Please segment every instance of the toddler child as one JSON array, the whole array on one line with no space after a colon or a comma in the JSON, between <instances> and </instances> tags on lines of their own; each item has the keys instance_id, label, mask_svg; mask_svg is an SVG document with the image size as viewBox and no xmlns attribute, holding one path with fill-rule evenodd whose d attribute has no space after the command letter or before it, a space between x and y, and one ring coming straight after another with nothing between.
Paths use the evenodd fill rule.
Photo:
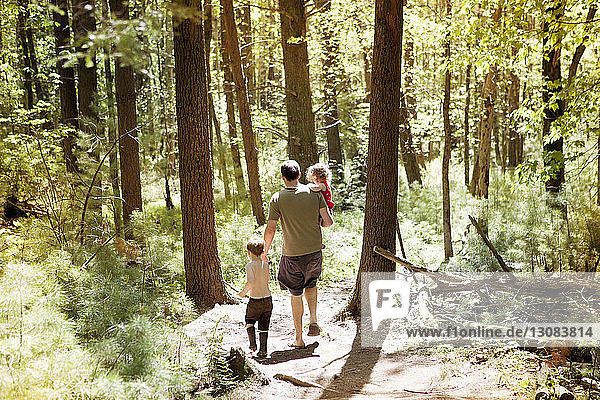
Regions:
<instances>
[{"instance_id":1,"label":"toddler child","mask_svg":"<svg viewBox=\"0 0 600 400\"><path fill-rule=\"evenodd\" d=\"M271 294L268 285L270 277L269 264L262 261L261 257L263 253L265 244L263 239L258 237L253 237L247 243L247 252L250 262L245 266L247 282L244 287L238 294L241 297L245 297L248 292L250 298L248 302L245 316L246 328L249 339L251 351L256 351L257 347L255 325L258 321L258 328L260 347L256 355L259 357L266 357L267 353L267 348L268 330L273 307Z\"/></svg>"},{"instance_id":2,"label":"toddler child","mask_svg":"<svg viewBox=\"0 0 600 400\"><path fill-rule=\"evenodd\" d=\"M310 183L308 184L309 188L313 191L320 191L323 195L330 213L335 203L332 201L331 178L331 171L328 166L322 163L316 163L308 168L307 173L307 178Z\"/></svg>"}]
</instances>

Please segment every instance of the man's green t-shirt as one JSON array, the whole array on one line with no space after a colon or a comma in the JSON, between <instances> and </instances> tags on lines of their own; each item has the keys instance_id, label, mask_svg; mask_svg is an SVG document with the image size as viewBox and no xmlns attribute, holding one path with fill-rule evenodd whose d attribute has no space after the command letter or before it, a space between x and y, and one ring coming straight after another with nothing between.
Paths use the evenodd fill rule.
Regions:
<instances>
[{"instance_id":1,"label":"man's green t-shirt","mask_svg":"<svg viewBox=\"0 0 600 400\"><path fill-rule=\"evenodd\" d=\"M314 192L306 185L299 184L297 187L287 187L272 196L270 203L268 220L276 221L281 219L284 240L282 253L286 256L298 256L313 253L321 250L322 244L321 227L319 221L319 209L327 207L324 197L320 192Z\"/></svg>"}]
</instances>

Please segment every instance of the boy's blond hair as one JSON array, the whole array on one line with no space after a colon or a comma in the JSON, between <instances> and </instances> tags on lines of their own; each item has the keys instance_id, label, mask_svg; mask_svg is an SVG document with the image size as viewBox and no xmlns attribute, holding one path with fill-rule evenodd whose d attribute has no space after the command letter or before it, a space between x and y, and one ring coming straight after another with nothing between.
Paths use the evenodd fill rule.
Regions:
<instances>
[{"instance_id":1,"label":"boy's blond hair","mask_svg":"<svg viewBox=\"0 0 600 400\"><path fill-rule=\"evenodd\" d=\"M247 250L251 252L254 256L259 256L263 254L264 250L265 243L263 239L259 237L253 237L248 240L247 245Z\"/></svg>"},{"instance_id":2,"label":"boy's blond hair","mask_svg":"<svg viewBox=\"0 0 600 400\"><path fill-rule=\"evenodd\" d=\"M331 171L327 165L323 163L316 163L308 168L307 173L307 178L310 180L315 177L318 182L331 182Z\"/></svg>"}]
</instances>

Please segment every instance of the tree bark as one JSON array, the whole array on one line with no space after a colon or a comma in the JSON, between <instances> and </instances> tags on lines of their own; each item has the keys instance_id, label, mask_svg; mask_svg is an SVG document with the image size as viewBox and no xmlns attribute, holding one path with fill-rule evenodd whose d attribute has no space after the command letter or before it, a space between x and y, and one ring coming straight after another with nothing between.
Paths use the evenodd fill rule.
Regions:
<instances>
[{"instance_id":1,"label":"tree bark","mask_svg":"<svg viewBox=\"0 0 600 400\"><path fill-rule=\"evenodd\" d=\"M142 205L139 155L138 132L136 105L135 77L132 66L122 64L120 57L115 57L115 81L118 122L121 181L121 186L123 201L123 218L125 227L129 226L133 211L137 210L142 211ZM129 7L121 0L110 0L111 10L116 19L129 20Z\"/></svg>"},{"instance_id":2,"label":"tree bark","mask_svg":"<svg viewBox=\"0 0 600 400\"><path fill-rule=\"evenodd\" d=\"M255 143L255 139L252 127L251 115L241 62L241 58L235 21L233 7L233 0L221 0L222 10L224 18L227 42L227 48L229 53L235 86L235 90L237 99L247 168L250 196L253 213L257 221L257 225L263 225L266 221L264 213L259 175L258 158L258 152Z\"/></svg>"},{"instance_id":3,"label":"tree bark","mask_svg":"<svg viewBox=\"0 0 600 400\"><path fill-rule=\"evenodd\" d=\"M335 36L334 24L330 0L318 0L314 5L320 10L319 33L322 50L322 72L323 92L325 105L324 112L324 120L327 138L329 166L332 172L333 181L338 184L343 182L343 157L339 131L339 126L337 96L337 87L341 78L342 71L340 71L342 63L339 59L340 48L339 47L339 41Z\"/></svg>"},{"instance_id":4,"label":"tree bark","mask_svg":"<svg viewBox=\"0 0 600 400\"><path fill-rule=\"evenodd\" d=\"M444 147L442 163L442 189L443 211L444 250L445 258L448 259L453 256L452 238L451 229L450 200L449 168L450 164L452 141L452 135L450 123L450 102L451 76L449 68L447 66L445 73L444 95L443 108L444 142ZM450 33L448 32L444 45L445 49L445 56L447 64L451 62L450 58L451 54L450 43ZM446 0L446 7L447 17L451 18L451 0Z\"/></svg>"},{"instance_id":5,"label":"tree bark","mask_svg":"<svg viewBox=\"0 0 600 400\"><path fill-rule=\"evenodd\" d=\"M73 67L65 67L65 60L61 58L57 58L56 65L57 72L60 78L59 92L60 96L61 122L72 126L61 142L67 172L72 173L79 171L76 157L74 153L75 148L76 134L79 127L78 122L77 97L76 92L74 72ZM53 5L62 12L53 11L54 32L55 40L55 51L57 57L64 56L70 52L70 28L68 14L68 4L67 0L53 0Z\"/></svg>"},{"instance_id":6,"label":"tree bark","mask_svg":"<svg viewBox=\"0 0 600 400\"><path fill-rule=\"evenodd\" d=\"M564 171L565 167L563 149L563 138L549 139L552 123L564 114L564 100L559 97L562 91L561 58L561 41L563 34L559 22L564 13L565 0L555 0L552 6L546 9L542 29L544 33L543 42L543 50L542 71L543 83L542 98L544 105L543 128L542 136L544 140L543 155L544 165L550 174L545 184L546 191L556 193L560 191L564 182Z\"/></svg>"},{"instance_id":7,"label":"tree bark","mask_svg":"<svg viewBox=\"0 0 600 400\"><path fill-rule=\"evenodd\" d=\"M33 82L31 61L28 44L27 35L28 4L25 0L19 0L18 4L17 25L17 29L18 41L21 48L22 58L22 69L24 93L24 107L27 109L32 109L34 101L33 88Z\"/></svg>"},{"instance_id":8,"label":"tree bark","mask_svg":"<svg viewBox=\"0 0 600 400\"><path fill-rule=\"evenodd\" d=\"M309 64L307 44L306 14L303 0L279 0L281 28L281 40L283 51L283 59L285 74L285 98L288 128L288 154L290 159L294 159L299 163L302 174L301 180L304 181L307 168L318 161L314 114L312 108L312 100L309 75Z\"/></svg>"},{"instance_id":9,"label":"tree bark","mask_svg":"<svg viewBox=\"0 0 600 400\"><path fill-rule=\"evenodd\" d=\"M208 125L209 113L205 51L202 35L202 20L198 18L176 18L173 22L176 93L177 138L179 146L182 220L183 226L184 262L186 281L186 293L199 309L205 309L229 300L222 277L217 247L212 179L211 150L211 139ZM176 0L175 7L198 9L200 5L200 0Z\"/></svg>"},{"instance_id":10,"label":"tree bark","mask_svg":"<svg viewBox=\"0 0 600 400\"><path fill-rule=\"evenodd\" d=\"M403 0L375 0L375 27L372 82L372 91L370 107L368 152L367 157L367 179L364 222L364 232L360 266L352 298L347 310L356 315L360 314L361 292L361 273L374 271L393 272L396 268L395 263L374 253L373 248L377 246L395 253L398 182L398 141L401 76L401 53L403 10Z\"/></svg>"},{"instance_id":11,"label":"tree bark","mask_svg":"<svg viewBox=\"0 0 600 400\"><path fill-rule=\"evenodd\" d=\"M469 177L470 169L469 165L470 157L469 122L469 116L471 97L470 88L471 74L472 64L469 64L466 71L465 88L466 95L464 113L464 157L465 186L469 187Z\"/></svg>"},{"instance_id":12,"label":"tree bark","mask_svg":"<svg viewBox=\"0 0 600 400\"><path fill-rule=\"evenodd\" d=\"M225 27L222 12L221 15L220 23L221 27L221 43L222 67L224 78L223 83L223 87L225 95L229 142L232 156L234 175L236 186L237 195L242 198L246 196L246 190L238 142L235 115L234 88L233 77L228 53L226 49Z\"/></svg>"},{"instance_id":13,"label":"tree bark","mask_svg":"<svg viewBox=\"0 0 600 400\"><path fill-rule=\"evenodd\" d=\"M516 119L514 113L519 107L520 95L520 81L517 75L512 70L510 73L510 78L508 94L508 108L509 118L508 125L509 123L508 132L508 160L507 167L513 169L522 162L521 156L522 152L523 141L516 127Z\"/></svg>"},{"instance_id":14,"label":"tree bark","mask_svg":"<svg viewBox=\"0 0 600 400\"><path fill-rule=\"evenodd\" d=\"M582 57L584 53L586 48L586 44L589 39L589 33L592 25L591 23L596 15L597 9L597 4L591 4L586 18L585 35L582 41L578 46L575 51L569 69L568 81L567 82L568 87L571 87L574 78L576 74Z\"/></svg>"},{"instance_id":15,"label":"tree bark","mask_svg":"<svg viewBox=\"0 0 600 400\"><path fill-rule=\"evenodd\" d=\"M414 183L418 182L420 186L422 183L420 171L413 145L413 140L410 125L410 118L413 118L415 114L414 102L414 98L407 93L412 93L412 77L411 72L405 71L404 76L404 91L401 95L400 118L399 139L400 149L409 187ZM413 42L407 42L405 49L405 56L407 68L412 70L414 63L414 59L412 53ZM411 113L411 102L413 107Z\"/></svg>"},{"instance_id":16,"label":"tree bark","mask_svg":"<svg viewBox=\"0 0 600 400\"><path fill-rule=\"evenodd\" d=\"M26 35L28 52L28 56L30 61L31 69L32 74L33 72L33 83L34 83L37 100L47 100L47 94L44 89L39 76L39 71L37 57L35 49L35 43L34 39L33 30L29 21L28 1L21 0L21 3L25 10L24 9L26 25L25 31Z\"/></svg>"}]
</instances>

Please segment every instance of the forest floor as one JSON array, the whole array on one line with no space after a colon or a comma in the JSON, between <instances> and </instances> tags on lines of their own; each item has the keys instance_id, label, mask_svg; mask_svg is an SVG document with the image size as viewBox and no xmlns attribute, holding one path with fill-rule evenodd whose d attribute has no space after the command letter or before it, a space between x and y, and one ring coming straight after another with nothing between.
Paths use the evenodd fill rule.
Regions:
<instances>
[{"instance_id":1,"label":"forest floor","mask_svg":"<svg viewBox=\"0 0 600 400\"><path fill-rule=\"evenodd\" d=\"M336 317L345 305L353 285L353 279L335 283L321 282L319 286L318 314L322 333L317 337L305 337L307 350L296 350L288 347L294 338L289 297L286 293L273 293L274 307L269 336L269 357L256 365L271 380L268 385L255 384L238 389L231 399L365 399L424 398L447 399L515 399L530 398L544 381L548 369L537 356L521 350L506 348L456 348L441 346L418 349L384 344L382 348L362 348L354 320L337 321ZM216 325L216 335L222 338L222 346L226 351L233 347L248 348L244 322L245 308L245 304L216 306L185 327L185 332L198 346L205 346ZM274 374L283 374L314 383L321 387L301 387L273 378ZM304 321L307 326L308 317L306 307Z\"/></svg>"}]
</instances>

